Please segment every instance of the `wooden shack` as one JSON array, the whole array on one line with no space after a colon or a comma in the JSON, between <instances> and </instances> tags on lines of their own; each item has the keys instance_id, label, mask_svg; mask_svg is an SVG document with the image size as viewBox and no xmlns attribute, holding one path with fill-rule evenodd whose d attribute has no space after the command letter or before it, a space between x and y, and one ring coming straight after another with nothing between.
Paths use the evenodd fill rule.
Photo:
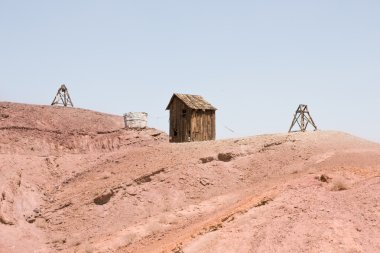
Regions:
<instances>
[{"instance_id":1,"label":"wooden shack","mask_svg":"<svg viewBox=\"0 0 380 253\"><path fill-rule=\"evenodd\" d=\"M170 111L170 133L169 131L170 142L181 142L198 141L215 140L216 133L215 120L215 113L217 109L209 103L201 96L197 95L180 94L174 93L166 109Z\"/></svg>"}]
</instances>

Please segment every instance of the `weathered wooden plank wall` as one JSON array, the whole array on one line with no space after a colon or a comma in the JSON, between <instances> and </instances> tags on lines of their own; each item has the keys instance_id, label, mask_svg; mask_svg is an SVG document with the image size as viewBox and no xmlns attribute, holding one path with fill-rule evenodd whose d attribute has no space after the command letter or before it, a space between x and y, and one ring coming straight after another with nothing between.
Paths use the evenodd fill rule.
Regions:
<instances>
[{"instance_id":1,"label":"weathered wooden plank wall","mask_svg":"<svg viewBox=\"0 0 380 253\"><path fill-rule=\"evenodd\" d=\"M174 99L170 107L170 131L171 141L174 142L184 142L189 141L189 137L191 133L190 134L191 114L190 109L181 101L177 98L174 98Z\"/></svg>"},{"instance_id":2,"label":"weathered wooden plank wall","mask_svg":"<svg viewBox=\"0 0 380 253\"><path fill-rule=\"evenodd\" d=\"M175 97L172 102L170 106L170 141L173 142L203 141L208 140L215 140L216 133L215 128L215 111L209 110L204 111L200 110L194 110L190 108L184 103L179 99Z\"/></svg>"},{"instance_id":3,"label":"weathered wooden plank wall","mask_svg":"<svg viewBox=\"0 0 380 253\"><path fill-rule=\"evenodd\" d=\"M194 110L192 114L191 133L192 131L192 140L196 141L215 140L216 131L215 130L215 112L210 110L204 111L198 110Z\"/></svg>"}]
</instances>

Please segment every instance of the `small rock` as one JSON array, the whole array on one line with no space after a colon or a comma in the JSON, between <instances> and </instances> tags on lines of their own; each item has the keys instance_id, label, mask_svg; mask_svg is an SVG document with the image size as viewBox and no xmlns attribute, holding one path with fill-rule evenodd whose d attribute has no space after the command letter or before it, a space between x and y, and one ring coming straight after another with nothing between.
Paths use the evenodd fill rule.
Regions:
<instances>
[{"instance_id":1,"label":"small rock","mask_svg":"<svg viewBox=\"0 0 380 253\"><path fill-rule=\"evenodd\" d=\"M45 219L43 218L36 218L36 219L35 223L38 228L45 228L47 227L47 223Z\"/></svg>"},{"instance_id":2,"label":"small rock","mask_svg":"<svg viewBox=\"0 0 380 253\"><path fill-rule=\"evenodd\" d=\"M126 191L126 193L130 195L130 196L134 196L137 195L137 191L136 187L128 187Z\"/></svg>"},{"instance_id":3,"label":"small rock","mask_svg":"<svg viewBox=\"0 0 380 253\"><path fill-rule=\"evenodd\" d=\"M59 207L54 211L57 211L63 209L72 205L72 203L69 199L69 201L59 205Z\"/></svg>"},{"instance_id":4,"label":"small rock","mask_svg":"<svg viewBox=\"0 0 380 253\"><path fill-rule=\"evenodd\" d=\"M322 174L319 178L320 181L323 182L327 183L331 181L331 178L324 174Z\"/></svg>"},{"instance_id":5,"label":"small rock","mask_svg":"<svg viewBox=\"0 0 380 253\"><path fill-rule=\"evenodd\" d=\"M201 178L200 181L200 183L204 186L210 185L211 184L207 178Z\"/></svg>"},{"instance_id":6,"label":"small rock","mask_svg":"<svg viewBox=\"0 0 380 253\"><path fill-rule=\"evenodd\" d=\"M11 225L15 225L16 223L14 219L9 217L7 217L3 214L0 211L0 224Z\"/></svg>"},{"instance_id":7,"label":"small rock","mask_svg":"<svg viewBox=\"0 0 380 253\"><path fill-rule=\"evenodd\" d=\"M218 160L220 161L227 162L231 161L234 157L234 154L229 152L230 153L219 153L218 156Z\"/></svg>"},{"instance_id":8,"label":"small rock","mask_svg":"<svg viewBox=\"0 0 380 253\"><path fill-rule=\"evenodd\" d=\"M134 181L130 179L128 180L124 183L126 187L127 186L131 186L134 182Z\"/></svg>"},{"instance_id":9,"label":"small rock","mask_svg":"<svg viewBox=\"0 0 380 253\"><path fill-rule=\"evenodd\" d=\"M100 195L94 199L94 203L97 205L103 205L109 202L109 201L114 194L113 190L111 189L107 189L109 190L106 190Z\"/></svg>"},{"instance_id":10,"label":"small rock","mask_svg":"<svg viewBox=\"0 0 380 253\"><path fill-rule=\"evenodd\" d=\"M36 220L35 216L31 215L31 216L26 217L26 221L29 223L34 223Z\"/></svg>"},{"instance_id":11,"label":"small rock","mask_svg":"<svg viewBox=\"0 0 380 253\"><path fill-rule=\"evenodd\" d=\"M203 163L208 163L213 161L214 159L215 158L210 156L208 157L200 158L200 161Z\"/></svg>"},{"instance_id":12,"label":"small rock","mask_svg":"<svg viewBox=\"0 0 380 253\"><path fill-rule=\"evenodd\" d=\"M53 244L65 244L67 240L64 236L63 238L57 238L52 241Z\"/></svg>"}]
</instances>

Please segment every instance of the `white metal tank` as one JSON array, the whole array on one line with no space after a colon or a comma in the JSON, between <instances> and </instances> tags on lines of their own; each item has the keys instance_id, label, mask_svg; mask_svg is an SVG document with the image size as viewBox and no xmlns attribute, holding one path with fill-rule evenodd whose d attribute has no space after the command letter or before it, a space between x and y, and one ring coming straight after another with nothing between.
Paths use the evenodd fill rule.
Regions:
<instances>
[{"instance_id":1,"label":"white metal tank","mask_svg":"<svg viewBox=\"0 0 380 253\"><path fill-rule=\"evenodd\" d=\"M143 129L147 127L147 120L148 114L144 112L131 112L124 114L125 127L128 128L139 129Z\"/></svg>"}]
</instances>

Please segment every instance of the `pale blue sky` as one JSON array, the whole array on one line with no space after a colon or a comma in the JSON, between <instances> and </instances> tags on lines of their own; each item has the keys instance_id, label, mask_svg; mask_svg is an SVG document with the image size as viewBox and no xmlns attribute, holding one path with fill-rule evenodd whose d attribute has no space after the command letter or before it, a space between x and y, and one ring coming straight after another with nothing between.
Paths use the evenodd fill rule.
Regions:
<instances>
[{"instance_id":1,"label":"pale blue sky","mask_svg":"<svg viewBox=\"0 0 380 253\"><path fill-rule=\"evenodd\" d=\"M317 0L207 1L154 0L148 1L98 1L94 0L82 1L38 1L0 0L0 100L37 104L49 104L61 83L66 84L76 106L120 115L130 111L144 111L149 113L149 126L168 131L168 113L165 108L173 92L196 94L202 95L217 108L217 138L225 138L287 131L293 114L299 103L307 103L319 129L344 131L380 142L380 0ZM236 131L231 133L225 126Z\"/></svg>"}]
</instances>

